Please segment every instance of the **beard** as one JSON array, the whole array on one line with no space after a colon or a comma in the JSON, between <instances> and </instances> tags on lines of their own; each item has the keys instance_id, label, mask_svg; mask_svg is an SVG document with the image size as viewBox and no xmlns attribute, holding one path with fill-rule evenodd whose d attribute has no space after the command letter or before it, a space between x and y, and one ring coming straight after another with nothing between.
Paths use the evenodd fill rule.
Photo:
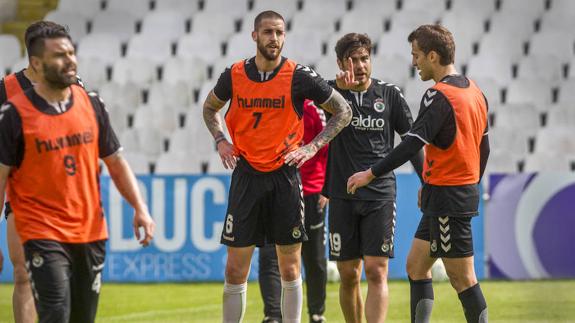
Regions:
<instances>
[{"instance_id":1,"label":"beard","mask_svg":"<svg viewBox=\"0 0 575 323\"><path fill-rule=\"evenodd\" d=\"M266 47L263 43L264 42L257 41L257 49L266 60L273 61L278 58L281 54L281 52L283 48L283 43L281 47L275 49L278 51L275 53L270 52L270 49Z\"/></svg>"},{"instance_id":2,"label":"beard","mask_svg":"<svg viewBox=\"0 0 575 323\"><path fill-rule=\"evenodd\" d=\"M73 76L66 74L66 70L69 70L69 67L65 67L59 70L56 67L48 65L44 63L43 65L44 75L45 80L54 88L63 89L68 87L73 84L77 83L77 77L75 73Z\"/></svg>"}]
</instances>

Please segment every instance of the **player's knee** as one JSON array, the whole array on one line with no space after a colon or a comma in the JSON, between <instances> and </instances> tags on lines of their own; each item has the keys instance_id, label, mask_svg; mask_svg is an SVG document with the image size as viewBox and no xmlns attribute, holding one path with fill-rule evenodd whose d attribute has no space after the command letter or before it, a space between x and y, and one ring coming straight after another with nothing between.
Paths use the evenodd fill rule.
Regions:
<instances>
[{"instance_id":1,"label":"player's knee","mask_svg":"<svg viewBox=\"0 0 575 323\"><path fill-rule=\"evenodd\" d=\"M423 268L418 262L414 261L413 261L408 258L406 265L406 271L409 277L413 280L418 280L422 279L431 278L431 274L428 268Z\"/></svg>"},{"instance_id":2,"label":"player's knee","mask_svg":"<svg viewBox=\"0 0 575 323\"><path fill-rule=\"evenodd\" d=\"M247 281L247 275L248 273L240 268L238 268L234 266L227 266L225 272L225 278L228 283L233 284L242 284Z\"/></svg>"},{"instance_id":3,"label":"player's knee","mask_svg":"<svg viewBox=\"0 0 575 323\"><path fill-rule=\"evenodd\" d=\"M300 272L299 268L300 267L295 264L284 265L280 267L280 273L283 281L293 281L299 278L300 276Z\"/></svg>"},{"instance_id":4,"label":"player's knee","mask_svg":"<svg viewBox=\"0 0 575 323\"><path fill-rule=\"evenodd\" d=\"M340 276L341 284L346 285L355 285L360 283L361 277L361 269L359 268L354 267L350 266L344 266L338 265L338 269Z\"/></svg>"},{"instance_id":5,"label":"player's knee","mask_svg":"<svg viewBox=\"0 0 575 323\"><path fill-rule=\"evenodd\" d=\"M365 269L366 279L367 279L369 283L375 284L379 284L383 283L387 281L387 274L388 270L387 268L387 264L377 263L373 263L375 264L366 264Z\"/></svg>"},{"instance_id":6,"label":"player's knee","mask_svg":"<svg viewBox=\"0 0 575 323\"><path fill-rule=\"evenodd\" d=\"M476 284L477 280L473 272L467 272L458 270L448 269L446 267L446 271L449 278L451 284L454 289L459 292L464 290Z\"/></svg>"},{"instance_id":7,"label":"player's knee","mask_svg":"<svg viewBox=\"0 0 575 323\"><path fill-rule=\"evenodd\" d=\"M29 283L29 276L27 271L23 265L16 265L14 268L13 274L14 284L17 285L25 285Z\"/></svg>"}]
</instances>

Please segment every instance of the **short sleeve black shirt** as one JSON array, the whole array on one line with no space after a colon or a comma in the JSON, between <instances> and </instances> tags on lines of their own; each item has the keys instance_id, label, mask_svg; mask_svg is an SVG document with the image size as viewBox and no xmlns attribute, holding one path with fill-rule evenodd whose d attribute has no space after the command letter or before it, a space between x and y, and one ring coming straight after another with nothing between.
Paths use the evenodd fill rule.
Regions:
<instances>
[{"instance_id":1,"label":"short sleeve black shirt","mask_svg":"<svg viewBox=\"0 0 575 323\"><path fill-rule=\"evenodd\" d=\"M370 200L394 200L396 195L395 175L391 172L375 179L367 186L358 189L354 195L347 194L346 186L348 178L355 173L369 168L393 149L395 133L405 135L410 129L413 122L410 110L400 90L397 86L373 78L370 86L364 93L338 89L334 80L329 82L348 102L352 109L353 115L351 123L346 127L330 142L326 181L323 192L327 196L331 198Z\"/></svg>"}]
</instances>

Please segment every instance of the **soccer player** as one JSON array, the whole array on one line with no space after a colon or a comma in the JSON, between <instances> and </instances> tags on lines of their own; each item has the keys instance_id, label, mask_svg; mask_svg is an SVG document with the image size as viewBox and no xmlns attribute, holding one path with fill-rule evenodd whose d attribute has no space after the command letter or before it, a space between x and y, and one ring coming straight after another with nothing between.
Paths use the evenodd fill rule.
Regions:
<instances>
[{"instance_id":1,"label":"soccer player","mask_svg":"<svg viewBox=\"0 0 575 323\"><path fill-rule=\"evenodd\" d=\"M248 272L255 245L262 246L267 242L276 244L282 288L282 322L300 322L302 306L301 257L301 242L307 239L304 223L304 204L301 180L297 168L312 157L338 133L351 119L350 107L339 93L335 91L313 70L281 56L285 35L285 21L281 15L273 11L264 11L256 16L252 36L257 46L256 56L236 63L222 73L216 85L205 100L203 111L205 123L213 136L223 163L225 167L234 168L229 196L229 202L221 242L227 246L227 258L223 302L223 322L241 322L244 314ZM309 143L300 147L303 134L303 104L306 97L318 102L323 109L334 115L325 128ZM225 138L219 112L228 100L232 100L225 117L232 143Z\"/></svg>"},{"instance_id":2,"label":"soccer player","mask_svg":"<svg viewBox=\"0 0 575 323\"><path fill-rule=\"evenodd\" d=\"M302 243L302 255L306 276L308 313L310 323L324 322L327 274L327 264L325 254L325 207L327 203L327 198L320 194L324 184L327 155L327 146L323 146L315 156L303 164L300 171L303 186L305 210L305 217L304 224L309 240ZM258 278L261 292L264 303L264 318L263 323L281 323L281 285L276 253L274 244L267 244L259 249L259 273ZM324 111L316 106L311 100L305 100L304 105L304 135L303 140L304 144L312 141L314 137L322 131L325 126L326 118Z\"/></svg>"},{"instance_id":3,"label":"soccer player","mask_svg":"<svg viewBox=\"0 0 575 323\"><path fill-rule=\"evenodd\" d=\"M27 44L30 69L36 73L34 87L10 97L0 109L0 202L4 202L4 194L7 183L16 229L23 245L39 322L94 322L101 283L101 273L104 263L107 232L101 206L98 179L98 158L102 158L108 167L111 176L121 193L135 209L134 226L136 237L140 238L139 228L144 227L145 236L140 243L147 246L152 238L154 224L140 195L134 176L125 160L119 154L120 146L102 102L95 94L88 94L77 82L74 46L66 29L56 23L45 22L28 35Z\"/></svg>"},{"instance_id":4,"label":"soccer player","mask_svg":"<svg viewBox=\"0 0 575 323\"><path fill-rule=\"evenodd\" d=\"M442 258L451 283L458 294L468 323L487 322L487 306L474 271L471 219L478 214L479 192L479 183L485 169L489 153L488 126L487 118L488 106L487 100L475 83L457 72L454 65L455 46L452 34L445 28L439 25L421 25L407 37L412 49L413 64L418 70L423 82L432 79L437 83L426 91L422 99L420 113L406 139L388 155L366 170L355 174L348 179L347 189L352 194L359 192L360 188L402 164L425 145L425 158L423 174L424 184L420 193L420 202L423 215L417 230L407 261L407 271L411 286L411 322L429 322L434 298L430 269L437 258Z\"/></svg>"},{"instance_id":5,"label":"soccer player","mask_svg":"<svg viewBox=\"0 0 575 323\"><path fill-rule=\"evenodd\" d=\"M9 255L10 260L13 265L13 275L14 287L12 300L14 317L16 323L32 323L36 321L36 311L34 306L34 302L27 272L26 272L24 252L21 242L16 230L13 213L10 204L6 201L5 208L5 217L7 221L7 236ZM28 67L18 72L9 75L0 80L0 106L4 104L9 98L33 87L32 82L37 78L37 74L33 68ZM52 23L44 21L39 21L32 24L26 29L25 36L25 44L28 45L30 36L38 30ZM78 78L77 83L82 86L80 79Z\"/></svg>"},{"instance_id":6,"label":"soccer player","mask_svg":"<svg viewBox=\"0 0 575 323\"><path fill-rule=\"evenodd\" d=\"M353 196L346 191L347 178L357 171L367 168L375 162L386 155L393 149L395 133L403 137L410 129L412 122L411 112L399 88L392 84L371 77L372 68L371 61L372 42L366 34L348 33L338 40L335 48L338 66L342 70L330 84L350 103L353 113L352 122L334 138L329 148L329 152L326 182L324 186L324 195L330 199L329 216L329 259L336 261L341 280L339 293L340 303L346 322L362 322L364 306L360 288L362 265L364 266L368 287L365 309L365 316L368 322L384 322L387 312L389 295L387 282L389 258L394 257L395 204L396 192L395 175L390 170ZM422 169L422 156L415 155L412 163L416 169Z\"/></svg>"}]
</instances>

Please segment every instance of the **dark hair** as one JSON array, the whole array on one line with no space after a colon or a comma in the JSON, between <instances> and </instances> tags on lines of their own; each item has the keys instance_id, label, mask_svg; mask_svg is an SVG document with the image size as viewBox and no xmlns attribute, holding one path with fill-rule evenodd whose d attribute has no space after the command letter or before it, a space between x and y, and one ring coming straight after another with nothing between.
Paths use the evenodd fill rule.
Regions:
<instances>
[{"instance_id":1,"label":"dark hair","mask_svg":"<svg viewBox=\"0 0 575 323\"><path fill-rule=\"evenodd\" d=\"M349 33L338 40L335 47L336 55L338 60L341 61L350 56L352 52L360 48L363 48L367 50L367 52L371 54L372 44L371 40L367 34Z\"/></svg>"},{"instance_id":2,"label":"dark hair","mask_svg":"<svg viewBox=\"0 0 575 323\"><path fill-rule=\"evenodd\" d=\"M267 10L260 13L255 17L254 22L254 31L257 31L262 20L267 19L279 19L283 21L285 25L285 21L283 17L283 16L276 12L271 10Z\"/></svg>"},{"instance_id":3,"label":"dark hair","mask_svg":"<svg viewBox=\"0 0 575 323\"><path fill-rule=\"evenodd\" d=\"M452 34L448 29L443 26L438 24L432 25L422 25L408 35L408 41L411 43L416 40L419 48L427 55L429 52L434 51L440 56L440 64L445 66L454 63L455 51L455 42Z\"/></svg>"},{"instance_id":4,"label":"dark hair","mask_svg":"<svg viewBox=\"0 0 575 323\"><path fill-rule=\"evenodd\" d=\"M64 38L68 38L71 42L71 36L69 35L68 28L59 24L49 21L39 21L32 24L26 29L25 36L25 42L26 48L28 52L28 56L39 56L43 53L44 47L44 39Z\"/></svg>"}]
</instances>

